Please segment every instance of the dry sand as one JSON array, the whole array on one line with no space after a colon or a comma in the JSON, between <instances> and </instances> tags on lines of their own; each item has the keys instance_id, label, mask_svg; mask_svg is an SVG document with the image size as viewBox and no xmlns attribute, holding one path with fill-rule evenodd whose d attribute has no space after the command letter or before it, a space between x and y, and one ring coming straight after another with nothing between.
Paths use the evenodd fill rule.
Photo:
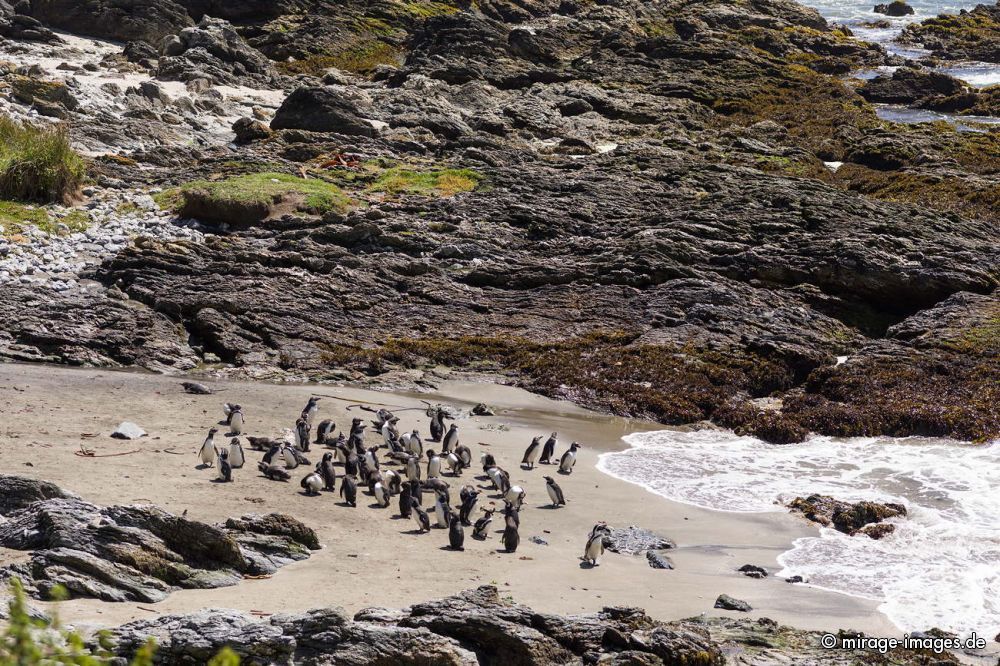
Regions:
<instances>
[{"instance_id":1,"label":"dry sand","mask_svg":"<svg viewBox=\"0 0 1000 666\"><path fill-rule=\"evenodd\" d=\"M83 628L112 625L160 613L187 612L212 607L280 612L335 605L354 611L369 606L399 607L490 582L537 610L565 613L595 611L606 605L641 605L655 618L667 620L702 614L728 614L712 609L715 598L723 592L753 604L751 617L766 616L803 629L853 628L870 634L901 635L872 602L770 578L755 581L734 571L749 562L777 571L776 557L796 538L816 533L813 526L789 514L728 514L673 503L595 469L599 453L623 448L622 435L659 425L605 416L505 386L445 381L438 392L421 395L380 393L360 389L310 385L206 382L225 391L206 397L186 394L180 379L140 373L9 364L0 366L0 472L50 480L98 504L153 503L175 513L211 523L250 512L288 512L315 529L325 547L308 560L288 566L269 579L247 581L229 588L175 592L158 605L74 600L59 604L61 617ZM375 508L368 494L360 495L358 508L341 507L332 496L304 497L297 483L305 471L295 470L291 484L271 482L256 473L260 453L248 451L248 463L230 484L211 483L215 470L198 470L196 452L208 429L223 417L222 402L240 402L247 416L246 434L274 436L290 426L313 392L391 406L421 406L419 398L466 407L482 401L496 408L496 416L459 420L462 443L471 446L475 460L487 449L528 493L521 515L521 545L516 554L500 553L499 533L482 542L467 536L465 553L447 550L447 529L413 535L413 521L398 519L395 500L388 509ZM600 519L614 526L640 525L672 538L679 546L669 554L677 569L665 571L650 569L645 558L607 553L597 568L582 568L580 559L588 531ZM560 432L559 456L572 439L585 444L573 475L555 475L555 465L522 470L518 464L531 436ZM349 402L326 398L318 418L333 418L339 428L350 421ZM139 441L116 441L107 435L123 420L133 420L150 434ZM556 476L567 497L568 507L550 510L542 476ZM426 434L428 418L420 411L401 411L400 431L417 427ZM82 444L103 454L141 449L141 453L110 458L82 458L73 454ZM483 485L476 464L461 480L448 478L455 495L462 482ZM26 555L0 549L0 565ZM542 536L550 545L532 544L531 536ZM164 453L170 447L184 455Z\"/></svg>"}]
</instances>

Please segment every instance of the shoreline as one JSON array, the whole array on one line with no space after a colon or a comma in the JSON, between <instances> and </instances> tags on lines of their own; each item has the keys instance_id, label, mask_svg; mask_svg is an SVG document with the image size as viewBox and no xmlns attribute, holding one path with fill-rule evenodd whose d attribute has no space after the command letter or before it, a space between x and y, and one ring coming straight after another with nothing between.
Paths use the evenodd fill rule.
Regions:
<instances>
[{"instance_id":1,"label":"shoreline","mask_svg":"<svg viewBox=\"0 0 1000 666\"><path fill-rule=\"evenodd\" d=\"M541 611L564 613L590 612L611 605L641 606L656 619L670 620L693 616L768 617L797 628L816 630L856 629L874 635L897 636L901 633L877 608L877 602L801 585L791 586L774 575L781 567L776 560L799 537L816 535L815 527L789 514L726 514L666 500L651 503L645 489L597 470L599 454L626 448L621 435L644 430L663 429L663 425L597 414L571 404L502 385L444 381L436 393L382 393L360 388L322 385L321 393L405 405L423 398L468 407L483 401L496 409L496 417L472 417L457 422L475 460L488 448L529 495L522 515L521 546L514 555L497 553L499 534L492 534L486 543L467 539L465 553L446 551L447 531L434 529L422 536L408 534L411 525L393 518L396 508L372 509L366 493L355 510L339 506L330 499L300 496L295 472L290 485L271 482L257 476L253 464L260 455L248 453L248 467L237 471L235 484L212 484L213 470L195 470L195 450L207 428L222 417L222 401L240 401L247 413L249 434L275 435L290 424L316 385L208 382L226 391L217 395L195 396L182 392L179 377L92 369L0 364L0 406L7 424L0 438L4 473L47 479L98 504L150 502L176 514L187 509L190 518L212 522L252 512L287 511L316 530L324 547L307 560L286 566L270 579L246 581L231 588L176 591L159 604L110 603L81 598L57 604L62 621L91 630L153 615L139 606L165 614L213 607L288 612L333 605L355 612L369 606L398 607L493 582L515 599ZM645 558L607 553L595 569L581 569L579 559L588 530L599 519L617 526L638 525L675 540L677 548L666 552L676 569L662 572L648 567ZM574 438L585 444L572 476L557 476L540 464L532 473L516 465L531 436L559 431L558 456ZM121 420L133 420L150 433L148 438L125 443L106 436ZM542 475L556 476L570 504L556 511L548 510ZM83 442L103 453L141 448L144 454L82 461L71 453ZM723 593L751 602L755 610L747 614L713 610L714 598ZM334 418L339 428L345 421L347 402L323 400L319 418ZM747 562L767 567L772 575L762 581L744 577L735 570ZM401 427L426 429L426 416L401 411ZM477 464L462 480L445 477L454 491L477 475ZM161 455L160 448L190 449L190 456ZM0 551L0 565L25 554ZM543 536L550 545L532 544L531 536ZM81 441L82 432L99 432L99 436Z\"/></svg>"}]
</instances>

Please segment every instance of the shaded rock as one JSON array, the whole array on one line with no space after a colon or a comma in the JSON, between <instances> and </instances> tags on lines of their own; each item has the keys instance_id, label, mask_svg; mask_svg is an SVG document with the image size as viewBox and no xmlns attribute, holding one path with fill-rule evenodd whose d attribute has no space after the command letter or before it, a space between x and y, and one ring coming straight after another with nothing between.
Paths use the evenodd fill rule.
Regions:
<instances>
[{"instance_id":1,"label":"shaded rock","mask_svg":"<svg viewBox=\"0 0 1000 666\"><path fill-rule=\"evenodd\" d=\"M85 3L74 0L32 0L26 5L29 9L27 13L47 25L79 34L125 42L140 40L150 43L157 43L164 37L194 23L184 9L170 0L89 0Z\"/></svg>"},{"instance_id":2,"label":"shaded rock","mask_svg":"<svg viewBox=\"0 0 1000 666\"><path fill-rule=\"evenodd\" d=\"M804 583L805 581L803 577L799 575L796 575L785 579L785 582L793 584L796 583Z\"/></svg>"},{"instance_id":3,"label":"shaded rock","mask_svg":"<svg viewBox=\"0 0 1000 666\"><path fill-rule=\"evenodd\" d=\"M361 117L359 109L355 103L337 90L327 87L300 87L288 96L276 113L271 123L271 129L298 129L319 132L330 132L350 135L373 136L377 133L371 123Z\"/></svg>"},{"instance_id":4,"label":"shaded rock","mask_svg":"<svg viewBox=\"0 0 1000 666\"><path fill-rule=\"evenodd\" d=\"M736 599L728 595L722 594L715 600L714 608L742 612L748 612L752 610L752 606L748 603L744 601Z\"/></svg>"},{"instance_id":5,"label":"shaded rock","mask_svg":"<svg viewBox=\"0 0 1000 666\"><path fill-rule=\"evenodd\" d=\"M945 14L906 26L899 37L902 42L917 44L931 51L934 57L949 60L967 60L1000 63L1000 6L996 3L982 3L970 10L963 10L956 14Z\"/></svg>"},{"instance_id":6,"label":"shaded rock","mask_svg":"<svg viewBox=\"0 0 1000 666\"><path fill-rule=\"evenodd\" d=\"M63 490L53 483L23 477L7 475L0 475L0 516L6 516L17 510L25 508L35 502L54 498L67 499L76 499L75 495Z\"/></svg>"},{"instance_id":7,"label":"shaded rock","mask_svg":"<svg viewBox=\"0 0 1000 666\"><path fill-rule=\"evenodd\" d=\"M121 439L137 439L146 436L147 433L141 428L133 422L125 421L120 424L110 435L112 438Z\"/></svg>"},{"instance_id":8,"label":"shaded rock","mask_svg":"<svg viewBox=\"0 0 1000 666\"><path fill-rule=\"evenodd\" d=\"M859 502L853 504L822 495L811 495L805 498L796 498L787 505L792 511L800 513L807 519L825 526L830 526L846 534L854 535L867 526L872 526L890 518L907 516L907 511L903 505L891 503ZM893 531L882 528L865 533L874 538L879 538Z\"/></svg>"},{"instance_id":9,"label":"shaded rock","mask_svg":"<svg viewBox=\"0 0 1000 666\"><path fill-rule=\"evenodd\" d=\"M272 132L268 125L258 120L245 117L234 122L232 128L236 136L236 143L243 144L265 139L271 136Z\"/></svg>"},{"instance_id":10,"label":"shaded rock","mask_svg":"<svg viewBox=\"0 0 1000 666\"><path fill-rule=\"evenodd\" d=\"M484 403L479 403L472 408L471 413L478 416L491 416L495 415L495 411Z\"/></svg>"},{"instance_id":11,"label":"shaded rock","mask_svg":"<svg viewBox=\"0 0 1000 666\"><path fill-rule=\"evenodd\" d=\"M26 76L15 76L10 80L12 94L18 100L28 104L43 105L54 105L70 111L77 110L79 103L64 82L46 81Z\"/></svg>"},{"instance_id":12,"label":"shaded rock","mask_svg":"<svg viewBox=\"0 0 1000 666\"><path fill-rule=\"evenodd\" d=\"M768 573L766 569L757 565L745 564L737 570L745 575L745 576L758 579L762 579L767 577Z\"/></svg>"},{"instance_id":13,"label":"shaded rock","mask_svg":"<svg viewBox=\"0 0 1000 666\"><path fill-rule=\"evenodd\" d=\"M656 569L665 569L670 570L675 569L670 559L653 550L649 550L645 552L647 560L650 567Z\"/></svg>"},{"instance_id":14,"label":"shaded rock","mask_svg":"<svg viewBox=\"0 0 1000 666\"><path fill-rule=\"evenodd\" d=\"M261 88L271 88L280 87L281 81L271 62L262 54L248 45L231 24L223 20L205 17L195 26L182 29L175 40L171 38L162 45L163 56L159 61L157 73L158 77L169 80L187 81L206 80L216 85L242 85Z\"/></svg>"},{"instance_id":15,"label":"shaded rock","mask_svg":"<svg viewBox=\"0 0 1000 666\"><path fill-rule=\"evenodd\" d=\"M891 75L880 75L866 82L859 90L860 94L870 102L910 104L933 97L957 95L968 90L968 85L958 79L947 74L931 70L906 67L900 67Z\"/></svg>"},{"instance_id":16,"label":"shaded rock","mask_svg":"<svg viewBox=\"0 0 1000 666\"><path fill-rule=\"evenodd\" d=\"M914 9L908 4L902 0L895 0L886 4L879 4L874 7L874 12L883 14L894 17L900 17L914 14Z\"/></svg>"}]
</instances>

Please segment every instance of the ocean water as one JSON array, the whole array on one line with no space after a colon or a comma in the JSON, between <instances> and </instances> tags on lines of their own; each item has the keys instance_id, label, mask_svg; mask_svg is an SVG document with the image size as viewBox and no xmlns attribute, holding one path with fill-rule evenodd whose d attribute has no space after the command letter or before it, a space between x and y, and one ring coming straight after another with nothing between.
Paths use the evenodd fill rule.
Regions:
<instances>
[{"instance_id":1,"label":"ocean water","mask_svg":"<svg viewBox=\"0 0 1000 666\"><path fill-rule=\"evenodd\" d=\"M909 518L896 520L896 532L880 540L848 536L831 529L821 529L817 535L799 539L779 559L782 576L802 575L813 586L880 601L880 609L904 632L937 627L968 636L972 631L991 640L1000 630L1000 462L1000 442L976 446L941 439L837 438L815 436L803 444L779 446L724 431L705 430L694 432L658 431L626 436L630 449L601 456L599 470L643 487L671 500L727 512L785 512L784 501L817 492L846 500L896 501L908 507Z\"/></svg>"}]
</instances>

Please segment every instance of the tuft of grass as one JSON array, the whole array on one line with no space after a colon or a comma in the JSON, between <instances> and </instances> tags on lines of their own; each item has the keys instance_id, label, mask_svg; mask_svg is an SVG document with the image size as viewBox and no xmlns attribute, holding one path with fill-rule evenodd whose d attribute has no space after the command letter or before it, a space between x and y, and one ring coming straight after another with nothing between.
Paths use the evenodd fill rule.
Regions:
<instances>
[{"instance_id":1,"label":"tuft of grass","mask_svg":"<svg viewBox=\"0 0 1000 666\"><path fill-rule=\"evenodd\" d=\"M446 169L430 171L419 171L395 167L387 170L368 187L369 191L397 195L406 194L422 196L450 197L462 192L468 192L476 188L483 178L481 174L469 169Z\"/></svg>"},{"instance_id":2,"label":"tuft of grass","mask_svg":"<svg viewBox=\"0 0 1000 666\"><path fill-rule=\"evenodd\" d=\"M72 199L77 193L86 173L85 162L71 147L64 127L46 128L20 123L7 117L0 117L0 197L25 201L62 202Z\"/></svg>"},{"instance_id":3,"label":"tuft of grass","mask_svg":"<svg viewBox=\"0 0 1000 666\"><path fill-rule=\"evenodd\" d=\"M290 75L306 74L319 77L327 70L333 68L357 74L367 74L380 65L399 65L402 61L403 50L399 47L381 40L372 38L363 38L355 41L344 49L331 53L313 55L305 59L279 63L279 69Z\"/></svg>"},{"instance_id":4,"label":"tuft of grass","mask_svg":"<svg viewBox=\"0 0 1000 666\"><path fill-rule=\"evenodd\" d=\"M23 234L26 230L26 225L34 226L40 230L52 235L86 231L91 221L89 215L84 211L76 209L62 218L53 218L45 208L19 202L0 200L0 224L3 228L2 235L7 238L15 238ZM68 230L60 229L60 224L64 225Z\"/></svg>"}]
</instances>

